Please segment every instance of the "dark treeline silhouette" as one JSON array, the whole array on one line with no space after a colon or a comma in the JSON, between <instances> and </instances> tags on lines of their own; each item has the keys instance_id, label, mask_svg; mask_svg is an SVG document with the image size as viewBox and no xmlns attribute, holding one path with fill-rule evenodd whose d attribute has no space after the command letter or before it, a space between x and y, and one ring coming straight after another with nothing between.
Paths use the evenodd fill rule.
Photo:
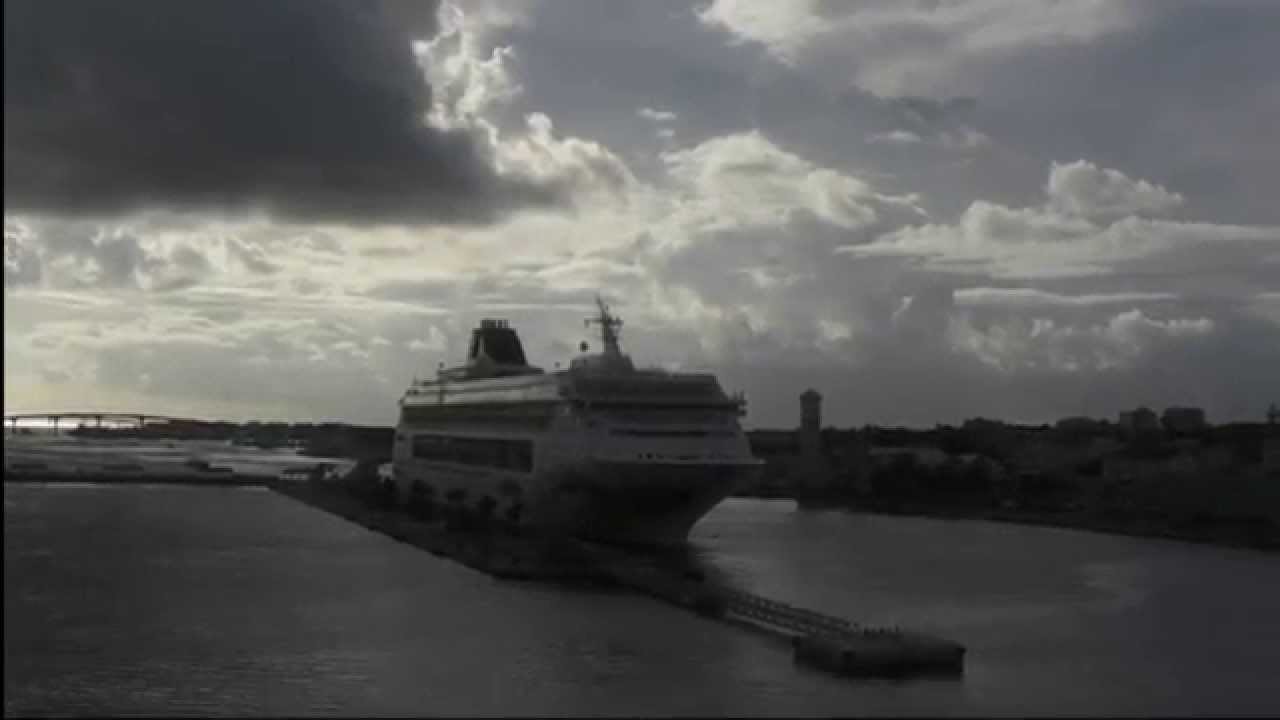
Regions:
<instances>
[{"instance_id":1,"label":"dark treeline silhouette","mask_svg":"<svg viewBox=\"0 0 1280 720\"><path fill-rule=\"evenodd\" d=\"M1212 426L1202 422L1183 422L1189 414L1175 411L1156 423L1140 418L1123 424L1072 417L1051 425L1018 425L978 418L960 425L918 429L866 426L857 430L824 428L806 457L800 431L755 431L748 434L756 454L768 463L760 481L739 495L794 498L806 506L844 507L865 511L1026 521L1280 549L1280 423L1234 423Z\"/></svg>"},{"instance_id":2,"label":"dark treeline silhouette","mask_svg":"<svg viewBox=\"0 0 1280 720\"><path fill-rule=\"evenodd\" d=\"M759 482L738 492L740 496L796 498L804 505L833 506L875 512L967 517L1044 523L1280 549L1280 423L1232 423L1214 426L1166 413L1162 420L1141 409L1117 422L1070 417L1051 425L1018 425L977 417L957 426L940 425L927 429L869 426L856 429L814 428L806 441L803 431L758 430L747 433L755 455L767 461ZM72 433L169 439L215 439L263 448L292 448L308 456L354 459L367 468L391 460L395 428L334 423L254 422L240 423L154 423L132 428L102 429L82 427Z\"/></svg>"}]
</instances>

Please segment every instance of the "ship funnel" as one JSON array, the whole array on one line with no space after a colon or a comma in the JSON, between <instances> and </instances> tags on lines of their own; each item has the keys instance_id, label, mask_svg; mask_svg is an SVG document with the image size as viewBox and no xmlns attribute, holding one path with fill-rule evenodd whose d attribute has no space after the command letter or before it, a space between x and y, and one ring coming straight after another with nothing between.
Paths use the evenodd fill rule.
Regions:
<instances>
[{"instance_id":1,"label":"ship funnel","mask_svg":"<svg viewBox=\"0 0 1280 720\"><path fill-rule=\"evenodd\" d=\"M504 319L481 319L480 327L473 329L472 337L467 359L469 363L474 363L484 357L499 365L526 366L527 362L520 339L516 333Z\"/></svg>"}]
</instances>

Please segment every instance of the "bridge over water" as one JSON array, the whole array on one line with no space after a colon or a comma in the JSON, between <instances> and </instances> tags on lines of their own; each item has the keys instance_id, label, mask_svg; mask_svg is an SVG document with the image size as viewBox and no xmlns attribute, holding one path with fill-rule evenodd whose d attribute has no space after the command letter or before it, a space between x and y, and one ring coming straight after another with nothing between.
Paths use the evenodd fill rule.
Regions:
<instances>
[{"instance_id":1,"label":"bridge over water","mask_svg":"<svg viewBox=\"0 0 1280 720\"><path fill-rule=\"evenodd\" d=\"M206 420L144 413L103 411L84 411L32 412L22 413L5 413L4 418L5 428L15 433L20 423L25 424L35 423L52 427L53 431L57 433L63 420L93 421L95 427L102 428L104 421L113 425L130 424L140 427L153 423L166 423L192 425L201 425L212 424Z\"/></svg>"}]
</instances>

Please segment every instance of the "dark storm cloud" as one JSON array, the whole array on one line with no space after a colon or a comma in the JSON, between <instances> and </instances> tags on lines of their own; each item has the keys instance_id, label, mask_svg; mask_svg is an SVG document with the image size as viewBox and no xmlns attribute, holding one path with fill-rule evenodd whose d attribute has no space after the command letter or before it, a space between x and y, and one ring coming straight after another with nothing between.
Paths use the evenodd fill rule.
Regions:
<instances>
[{"instance_id":1,"label":"dark storm cloud","mask_svg":"<svg viewBox=\"0 0 1280 720\"><path fill-rule=\"evenodd\" d=\"M430 103L430 90L414 60L410 43L435 33L435 2L288 0L261 2L138 0L103 1L21 0L4 3L4 175L6 212L95 215L157 207L225 211L261 209L294 219L357 222L485 222L516 206L555 203L556 189L497 177L470 135L426 127L422 118Z\"/></svg>"}]
</instances>

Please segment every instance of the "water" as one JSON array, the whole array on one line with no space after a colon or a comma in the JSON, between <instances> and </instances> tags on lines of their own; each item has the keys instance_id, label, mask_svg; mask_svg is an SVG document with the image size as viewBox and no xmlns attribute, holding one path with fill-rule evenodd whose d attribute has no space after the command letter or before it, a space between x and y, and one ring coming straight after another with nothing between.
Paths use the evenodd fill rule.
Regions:
<instances>
[{"instance_id":1,"label":"water","mask_svg":"<svg viewBox=\"0 0 1280 720\"><path fill-rule=\"evenodd\" d=\"M730 582L781 599L864 622L896 623L937 633L968 645L966 674L961 680L856 681L794 666L787 645L636 596L495 580L263 489L167 486L5 485L5 714L350 715L1070 715L1275 714L1280 711L1280 564L1274 554L1011 525L797 511L790 502L728 500L694 530L693 549Z\"/></svg>"}]
</instances>

